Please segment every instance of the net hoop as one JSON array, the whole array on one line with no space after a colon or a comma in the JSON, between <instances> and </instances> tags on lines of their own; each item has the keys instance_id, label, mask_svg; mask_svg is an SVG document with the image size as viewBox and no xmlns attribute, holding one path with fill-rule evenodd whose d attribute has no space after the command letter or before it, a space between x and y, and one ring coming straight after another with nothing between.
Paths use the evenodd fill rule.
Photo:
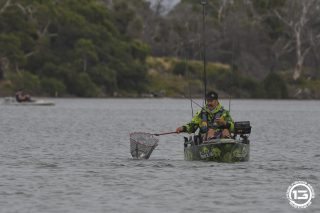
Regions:
<instances>
[{"instance_id":1,"label":"net hoop","mask_svg":"<svg viewBox=\"0 0 320 213\"><path fill-rule=\"evenodd\" d=\"M151 144L146 144L142 142L140 142L135 139L134 138L135 135L140 134L151 136L149 137L153 139L157 142L155 142L157 146L158 145L159 139L154 137L154 135L149 133L141 132L134 132L129 134L130 136L130 141L132 140L139 144L146 146L155 146Z\"/></svg>"},{"instance_id":2,"label":"net hoop","mask_svg":"<svg viewBox=\"0 0 320 213\"><path fill-rule=\"evenodd\" d=\"M133 158L140 159L142 158L147 159L149 158L152 152L158 144L159 140L158 138L154 137L154 135L149 133L139 132L134 132L129 134L130 138L130 152Z\"/></svg>"}]
</instances>

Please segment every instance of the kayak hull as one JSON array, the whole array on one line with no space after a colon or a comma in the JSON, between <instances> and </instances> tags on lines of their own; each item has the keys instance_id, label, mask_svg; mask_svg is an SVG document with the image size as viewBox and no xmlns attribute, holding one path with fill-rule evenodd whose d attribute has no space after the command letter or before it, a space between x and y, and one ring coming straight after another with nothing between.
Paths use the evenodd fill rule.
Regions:
<instances>
[{"instance_id":1,"label":"kayak hull","mask_svg":"<svg viewBox=\"0 0 320 213\"><path fill-rule=\"evenodd\" d=\"M36 100L28 102L18 102L14 99L16 98L8 97L4 99L3 104L6 105L23 106L51 106L55 105L54 102L43 100Z\"/></svg>"},{"instance_id":2,"label":"kayak hull","mask_svg":"<svg viewBox=\"0 0 320 213\"><path fill-rule=\"evenodd\" d=\"M242 162L249 161L250 151L250 143L248 139L215 139L207 141L200 143L196 143L194 139L192 138L189 139L185 138L184 151L184 159L187 160L205 161L222 162L230 163L235 162Z\"/></svg>"}]
</instances>

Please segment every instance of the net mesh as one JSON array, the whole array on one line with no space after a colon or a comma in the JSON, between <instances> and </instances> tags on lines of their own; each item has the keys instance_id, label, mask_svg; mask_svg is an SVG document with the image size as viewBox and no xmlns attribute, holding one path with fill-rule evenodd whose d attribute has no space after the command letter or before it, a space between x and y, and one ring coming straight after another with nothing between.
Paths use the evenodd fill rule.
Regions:
<instances>
[{"instance_id":1,"label":"net mesh","mask_svg":"<svg viewBox=\"0 0 320 213\"><path fill-rule=\"evenodd\" d=\"M148 133L138 132L133 132L135 133L130 133L130 152L133 158L140 159L148 159L150 156L152 152L158 144L159 141L158 138L154 137L154 135Z\"/></svg>"}]
</instances>

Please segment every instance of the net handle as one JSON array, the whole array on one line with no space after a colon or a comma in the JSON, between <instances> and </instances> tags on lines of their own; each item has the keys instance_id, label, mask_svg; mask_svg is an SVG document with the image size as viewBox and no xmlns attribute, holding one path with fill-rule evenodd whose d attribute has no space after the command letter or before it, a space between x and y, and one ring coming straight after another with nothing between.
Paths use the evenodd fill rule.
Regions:
<instances>
[{"instance_id":1,"label":"net handle","mask_svg":"<svg viewBox=\"0 0 320 213\"><path fill-rule=\"evenodd\" d=\"M172 132L158 133L151 134L157 136L172 134L178 134L178 132L174 131Z\"/></svg>"}]
</instances>

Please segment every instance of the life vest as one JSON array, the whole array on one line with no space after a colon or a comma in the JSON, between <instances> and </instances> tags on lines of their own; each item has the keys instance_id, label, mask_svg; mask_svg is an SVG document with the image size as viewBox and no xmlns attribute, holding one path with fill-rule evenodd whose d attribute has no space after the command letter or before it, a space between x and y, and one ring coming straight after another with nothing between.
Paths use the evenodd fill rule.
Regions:
<instances>
[{"instance_id":1,"label":"life vest","mask_svg":"<svg viewBox=\"0 0 320 213\"><path fill-rule=\"evenodd\" d=\"M201 133L206 133L208 130L208 118L207 113L204 109L201 113L201 117L200 130Z\"/></svg>"},{"instance_id":2,"label":"life vest","mask_svg":"<svg viewBox=\"0 0 320 213\"><path fill-rule=\"evenodd\" d=\"M214 110L209 113L208 111L210 110L206 109L205 111L205 109L201 111L201 115L200 132L203 133L204 133L208 131L208 128L217 129L218 126L217 125L215 122L215 120L219 118L223 115L225 110L224 109L221 105L218 105L219 109L216 111Z\"/></svg>"}]
</instances>

